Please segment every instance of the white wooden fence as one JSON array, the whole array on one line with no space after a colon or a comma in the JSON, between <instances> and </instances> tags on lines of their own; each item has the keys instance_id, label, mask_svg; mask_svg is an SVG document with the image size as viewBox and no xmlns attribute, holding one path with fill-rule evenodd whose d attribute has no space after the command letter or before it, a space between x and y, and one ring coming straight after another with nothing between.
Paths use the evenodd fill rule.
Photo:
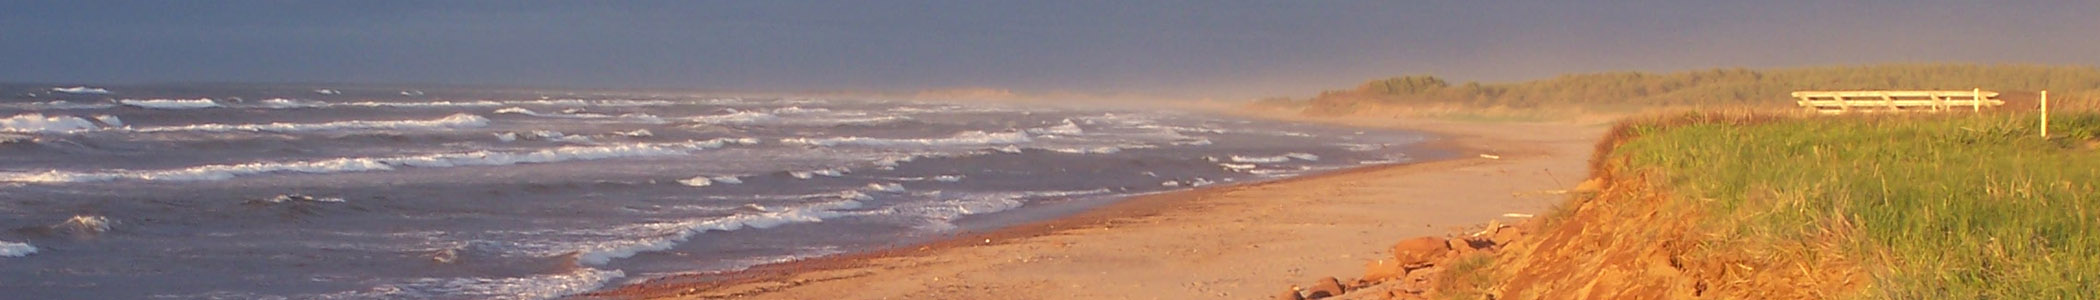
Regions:
<instances>
[{"instance_id":1,"label":"white wooden fence","mask_svg":"<svg viewBox=\"0 0 2100 300\"><path fill-rule=\"evenodd\" d=\"M1977 89L1969 91L1800 91L1791 94L1800 106L1826 114L1838 114L1850 112L1937 112L1963 110L1980 111L1986 108L2004 105L2004 101L1996 99L1999 93Z\"/></svg>"}]
</instances>

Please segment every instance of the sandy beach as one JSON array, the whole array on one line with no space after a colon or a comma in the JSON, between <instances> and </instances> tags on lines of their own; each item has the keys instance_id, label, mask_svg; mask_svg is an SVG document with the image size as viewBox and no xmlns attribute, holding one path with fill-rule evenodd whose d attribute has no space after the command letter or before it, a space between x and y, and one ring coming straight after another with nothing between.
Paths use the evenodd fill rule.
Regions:
<instances>
[{"instance_id":1,"label":"sandy beach","mask_svg":"<svg viewBox=\"0 0 2100 300\"><path fill-rule=\"evenodd\" d=\"M1604 125L1581 122L1523 123L1428 121L1366 116L1315 119L1280 113L1253 117L1327 123L1374 128L1418 130L1441 134L1441 146L1461 153L1455 159L1351 169L1270 182L1216 187L1138 197L1063 218L963 236L919 246L761 266L741 272L667 279L578 296L584 298L723 299L1266 299L1294 285L1306 285L1319 277L1351 278L1362 275L1364 262L1383 256L1393 242L1409 237L1448 234L1498 218L1510 221L1504 214L1537 214L1560 202L1562 191L1586 176L1586 159Z\"/></svg>"}]
</instances>

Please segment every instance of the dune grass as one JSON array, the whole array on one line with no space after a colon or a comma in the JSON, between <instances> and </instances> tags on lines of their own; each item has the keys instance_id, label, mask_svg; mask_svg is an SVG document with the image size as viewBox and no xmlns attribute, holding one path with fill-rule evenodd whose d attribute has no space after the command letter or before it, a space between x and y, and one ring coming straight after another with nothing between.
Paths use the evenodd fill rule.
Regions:
<instances>
[{"instance_id":1,"label":"dune grass","mask_svg":"<svg viewBox=\"0 0 2100 300\"><path fill-rule=\"evenodd\" d=\"M1664 125L1632 125L1638 136L1613 149L1610 158L1657 175L1678 199L1676 205L1689 205L1709 213L1705 229L1721 239L1800 240L1838 238L1844 256L1854 259L1870 276L1862 297L1898 299L2100 299L2100 151L2095 151L2095 135L2100 133L2100 114L2054 114L2051 139L2038 136L2033 114L1972 114L1785 118L1747 123L1704 122Z\"/></svg>"}]
</instances>

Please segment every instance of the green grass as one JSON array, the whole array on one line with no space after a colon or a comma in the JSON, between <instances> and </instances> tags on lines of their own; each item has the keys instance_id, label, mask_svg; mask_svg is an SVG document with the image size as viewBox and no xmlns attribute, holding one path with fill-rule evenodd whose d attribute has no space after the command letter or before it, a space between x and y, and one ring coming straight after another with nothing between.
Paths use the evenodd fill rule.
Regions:
<instances>
[{"instance_id":1,"label":"green grass","mask_svg":"<svg viewBox=\"0 0 2100 300\"><path fill-rule=\"evenodd\" d=\"M1856 258L1871 278L1864 295L1870 298L1922 299L2100 299L2100 153L2087 144L2100 132L2100 114L2058 115L2052 118L2053 139L2039 138L2033 114L1961 114L1937 116L1816 117L1734 125L1709 123L1672 126L1635 126L1638 135L1610 154L1633 169L1651 172L1680 199L1675 205L1693 205L1721 218L1707 229L1728 237L1756 236L1781 239L1816 239L1833 224L1848 224L1847 256Z\"/></svg>"}]
</instances>

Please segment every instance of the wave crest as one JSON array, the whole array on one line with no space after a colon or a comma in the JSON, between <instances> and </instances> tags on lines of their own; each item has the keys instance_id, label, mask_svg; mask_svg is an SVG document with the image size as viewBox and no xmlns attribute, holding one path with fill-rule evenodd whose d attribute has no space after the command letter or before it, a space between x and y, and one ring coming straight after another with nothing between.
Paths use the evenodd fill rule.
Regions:
<instances>
[{"instance_id":1,"label":"wave crest","mask_svg":"<svg viewBox=\"0 0 2100 300\"><path fill-rule=\"evenodd\" d=\"M576 146L524 152L507 152L481 151L411 156L342 158L316 161L283 162L259 162L239 164L206 165L179 169L143 171L133 170L116 170L81 172L56 170L28 173L0 173L0 182L56 183L95 182L116 180L169 181L203 181L226 180L234 177L283 172L304 173L337 173L393 170L398 167L439 168L469 166L491 166L621 158L684 155L697 151L746 142L744 139L720 139L674 143L652 143L603 146Z\"/></svg>"},{"instance_id":2,"label":"wave crest","mask_svg":"<svg viewBox=\"0 0 2100 300\"><path fill-rule=\"evenodd\" d=\"M361 120L319 123L283 123L251 124L205 124L140 128L134 131L146 133L183 131L226 132L240 131L253 132L277 132L281 133L319 131L362 130L384 129L389 130L429 130L459 128L469 128L487 126L490 120L480 116L469 114L455 114L443 118L428 120L372 121Z\"/></svg>"}]
</instances>

